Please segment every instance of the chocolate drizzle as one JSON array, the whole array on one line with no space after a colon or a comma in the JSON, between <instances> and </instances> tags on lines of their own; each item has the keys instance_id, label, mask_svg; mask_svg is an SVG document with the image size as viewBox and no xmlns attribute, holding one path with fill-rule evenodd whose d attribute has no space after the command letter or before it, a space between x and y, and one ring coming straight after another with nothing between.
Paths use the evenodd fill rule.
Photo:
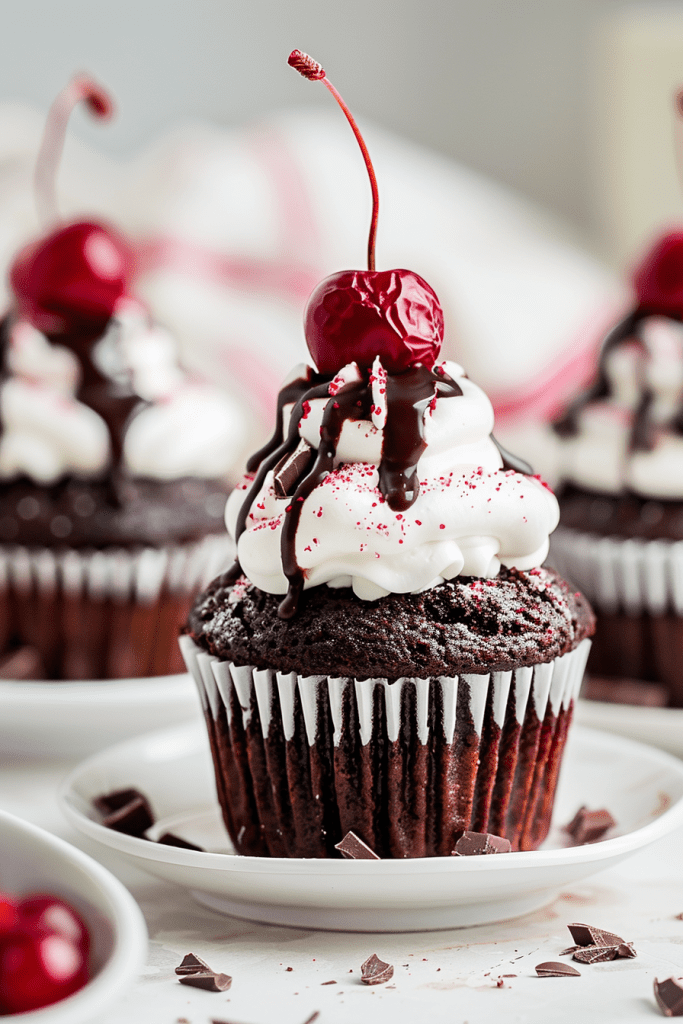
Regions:
<instances>
[{"instance_id":1,"label":"chocolate drizzle","mask_svg":"<svg viewBox=\"0 0 683 1024\"><path fill-rule=\"evenodd\" d=\"M528 476L533 474L533 470L529 463L528 463L520 457L513 454L503 447L493 434L489 436L498 450L503 462L503 469L507 471L513 471Z\"/></svg>"},{"instance_id":2,"label":"chocolate drizzle","mask_svg":"<svg viewBox=\"0 0 683 1024\"><path fill-rule=\"evenodd\" d=\"M604 340L601 348L596 379L590 387L573 401L563 415L553 423L553 428L560 437L567 438L578 434L580 413L593 401L611 397L612 391L607 370L607 361L610 354L626 341L631 341L639 347L643 357L638 368L639 399L634 415L628 442L628 452L653 450L654 444L654 426L652 411L655 396L647 383L645 369L650 356L648 349L640 334L641 323L648 317L657 314L639 306L627 315L612 329ZM683 433L683 405L676 415L671 425L677 433Z\"/></svg>"}]
</instances>

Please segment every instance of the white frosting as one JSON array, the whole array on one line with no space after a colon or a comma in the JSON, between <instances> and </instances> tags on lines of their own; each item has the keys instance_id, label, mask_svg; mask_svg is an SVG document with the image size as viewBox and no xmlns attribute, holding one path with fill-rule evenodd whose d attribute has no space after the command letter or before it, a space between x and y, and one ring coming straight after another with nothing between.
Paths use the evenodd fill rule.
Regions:
<instances>
[{"instance_id":1,"label":"white frosting","mask_svg":"<svg viewBox=\"0 0 683 1024\"><path fill-rule=\"evenodd\" d=\"M674 428L673 421L683 401L683 324L660 317L651 317L643 323L640 333L646 352L634 343L626 343L611 352L604 363L610 387L609 396L590 402L580 412L577 419L577 434L556 438L554 459L559 479L601 493L616 494L628 489L644 497L675 499L683 498L683 437ZM629 444L634 419L645 386L653 395L648 417L654 428L654 447L648 451L630 451Z\"/></svg>"},{"instance_id":2,"label":"white frosting","mask_svg":"<svg viewBox=\"0 0 683 1024\"><path fill-rule=\"evenodd\" d=\"M496 576L501 564L526 570L541 565L548 551L548 538L559 517L556 498L536 479L502 469L502 460L489 435L493 428L493 408L484 393L463 375L462 368L453 362L443 364L462 390L462 396L437 399L425 422L426 450L417 464L421 490L415 502L404 512L393 512L379 491L379 471L384 433L369 420L345 421L341 432L334 469L303 502L296 539L296 559L305 573L305 588L325 583L333 587L352 586L358 596L371 601L387 593L417 592L459 575ZM244 531L238 542L238 555L245 574L260 589L279 595L288 590L281 559L281 532L290 499L276 497L271 470L251 506ZM313 400L299 425L300 436L317 449L324 409L329 398ZM238 516L250 479L230 497L225 514L229 532L234 536ZM283 410L287 425L291 408ZM344 369L346 380L354 377Z\"/></svg>"},{"instance_id":3,"label":"white frosting","mask_svg":"<svg viewBox=\"0 0 683 1024\"><path fill-rule=\"evenodd\" d=\"M92 356L101 371L113 379L130 382L135 393L149 403L133 416L123 439L123 463L132 475L164 479L192 476L217 479L230 473L245 444L246 424L237 403L217 388L192 378L178 365L175 342L165 330L149 323L139 307L127 301L118 309L110 330L97 344ZM41 484L50 484L64 475L92 476L105 472L110 460L110 442L106 424L98 414L76 398L80 371L77 359L69 349L51 343L26 323L16 323L11 332L7 355L9 375L0 388L0 412L3 428L0 443L0 479L26 475Z\"/></svg>"}]
</instances>

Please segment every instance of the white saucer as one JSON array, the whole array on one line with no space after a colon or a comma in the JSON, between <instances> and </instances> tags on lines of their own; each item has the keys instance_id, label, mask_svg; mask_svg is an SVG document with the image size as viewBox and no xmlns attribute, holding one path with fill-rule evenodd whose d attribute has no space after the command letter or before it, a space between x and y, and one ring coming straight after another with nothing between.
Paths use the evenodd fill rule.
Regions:
<instances>
[{"instance_id":1,"label":"white saucer","mask_svg":"<svg viewBox=\"0 0 683 1024\"><path fill-rule=\"evenodd\" d=\"M21 753L41 757L79 757L104 748L113 743L156 729L200 719L200 706L195 686L189 675L185 674L131 679L66 682L0 681L0 755Z\"/></svg>"},{"instance_id":2,"label":"white saucer","mask_svg":"<svg viewBox=\"0 0 683 1024\"><path fill-rule=\"evenodd\" d=\"M561 886L606 868L665 835L683 822L683 762L645 745L578 727L571 738L556 804L556 822L567 823L581 804L609 809L619 824L614 837L591 845L563 849L566 836L557 828L540 851L483 857L368 861L260 858L235 856L220 822L208 745L203 727L190 726L137 738L95 756L73 771L60 790L61 809L74 826L101 845L118 851L126 860L156 876L188 888L203 903L220 912L260 922L336 930L365 931L404 931L458 927L509 919L549 904ZM148 796L157 818L156 831L172 831L212 852L197 852L159 845L109 830L94 821L91 799L105 792L134 786Z\"/></svg>"},{"instance_id":3,"label":"white saucer","mask_svg":"<svg viewBox=\"0 0 683 1024\"><path fill-rule=\"evenodd\" d=\"M590 700L578 700L576 712L576 721L582 725L603 730L653 745L683 758L683 708L648 707Z\"/></svg>"},{"instance_id":4,"label":"white saucer","mask_svg":"<svg viewBox=\"0 0 683 1024\"><path fill-rule=\"evenodd\" d=\"M51 1006L31 1012L1 1017L3 1024L14 1022L25 1024L82 1024L99 1021L112 1004L125 993L145 964L147 948L147 935L145 923L137 904L122 884L97 862L72 846L39 828L0 810L0 860L3 889L13 893L45 892L63 896L79 910L86 922L91 936L92 956L91 964L92 978L78 993Z\"/></svg>"}]
</instances>

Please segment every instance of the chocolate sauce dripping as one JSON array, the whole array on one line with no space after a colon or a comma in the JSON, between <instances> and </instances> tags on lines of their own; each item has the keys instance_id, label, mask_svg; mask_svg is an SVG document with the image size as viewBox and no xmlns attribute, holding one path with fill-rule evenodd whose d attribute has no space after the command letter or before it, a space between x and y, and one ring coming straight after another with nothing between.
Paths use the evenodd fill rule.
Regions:
<instances>
[{"instance_id":1,"label":"chocolate sauce dripping","mask_svg":"<svg viewBox=\"0 0 683 1024\"><path fill-rule=\"evenodd\" d=\"M520 457L513 454L506 450L493 434L489 436L498 450L503 462L503 469L507 471L511 470L520 474L529 476L533 476L533 468L524 460Z\"/></svg>"},{"instance_id":2,"label":"chocolate sauce dripping","mask_svg":"<svg viewBox=\"0 0 683 1024\"><path fill-rule=\"evenodd\" d=\"M281 390L278 400L278 423L273 436L266 446L249 459L247 466L248 471L252 472L256 471L256 475L241 505L236 524L235 537L236 545L246 527L246 523L251 506L261 489L267 473L284 457L294 452L299 440L299 426L303 413L304 402L329 397L329 381L309 388L299 396L291 415L286 439L282 440L283 429L281 411L291 398L293 388L305 382L299 380ZM231 586L238 580L242 572L238 557L234 564L224 575L225 586ZM279 437L280 440L276 447L272 448L272 442ZM285 399L279 400L284 393Z\"/></svg>"},{"instance_id":3,"label":"chocolate sauce dripping","mask_svg":"<svg viewBox=\"0 0 683 1024\"><path fill-rule=\"evenodd\" d=\"M578 431L578 419L581 412L590 402L610 395L610 386L606 371L606 361L609 354L622 342L633 335L637 336L637 330L641 321L650 314L638 307L625 317L609 332L603 343L601 349L598 366L598 374L594 384L572 402L564 414L552 424L554 431L561 437L575 436Z\"/></svg>"},{"instance_id":4,"label":"chocolate sauce dripping","mask_svg":"<svg viewBox=\"0 0 683 1024\"><path fill-rule=\"evenodd\" d=\"M266 458L279 448L283 441L284 435L283 410L286 405L292 403L296 404L313 387L322 382L330 380L330 378L310 371L308 378L299 378L284 386L278 394L277 403L276 425L272 436L264 446L249 457L246 466L247 472L256 472Z\"/></svg>"},{"instance_id":5,"label":"chocolate sauce dripping","mask_svg":"<svg viewBox=\"0 0 683 1024\"><path fill-rule=\"evenodd\" d=\"M278 607L278 617L289 620L295 614L304 581L304 573L296 559L296 535L304 501L333 469L337 446L344 422L348 420L369 419L372 400L371 389L365 381L351 383L340 389L326 405L320 430L320 442L316 459L312 468L304 477L296 489L287 510L281 536L281 548L283 571L289 582L288 593ZM294 414L292 420L297 438L299 421Z\"/></svg>"}]
</instances>

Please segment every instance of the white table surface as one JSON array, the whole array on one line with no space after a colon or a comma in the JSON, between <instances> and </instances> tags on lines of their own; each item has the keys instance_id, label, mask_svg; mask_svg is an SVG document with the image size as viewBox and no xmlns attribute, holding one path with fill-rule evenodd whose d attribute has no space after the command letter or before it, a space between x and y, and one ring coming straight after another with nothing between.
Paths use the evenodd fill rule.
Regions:
<instances>
[{"instance_id":1,"label":"white table surface","mask_svg":"<svg viewBox=\"0 0 683 1024\"><path fill-rule=\"evenodd\" d=\"M72 765L0 758L0 807L40 825L70 841L106 864L130 889L144 912L150 935L149 963L135 987L101 1020L101 1024L205 1024L215 1020L232 1024L302 1024L315 1009L321 1012L317 1024L481 1024L489 1021L530 1024L653 1021L661 1018L653 998L653 979L683 975L683 922L675 917L683 911L683 829L616 867L567 889L545 910L512 922L451 931L368 935L320 932L259 925L220 916L197 905L186 891L156 881L88 843L67 824L56 803L57 787ZM578 966L582 977L538 979L533 968L540 962L560 959L558 953L572 943L566 924L575 920L608 929L635 943L637 959ZM228 993L209 993L179 985L173 971L184 954L191 951L234 979ZM373 951L396 967L391 986L366 987L360 983L360 965ZM502 989L495 984L504 973L517 976L503 979Z\"/></svg>"}]
</instances>

